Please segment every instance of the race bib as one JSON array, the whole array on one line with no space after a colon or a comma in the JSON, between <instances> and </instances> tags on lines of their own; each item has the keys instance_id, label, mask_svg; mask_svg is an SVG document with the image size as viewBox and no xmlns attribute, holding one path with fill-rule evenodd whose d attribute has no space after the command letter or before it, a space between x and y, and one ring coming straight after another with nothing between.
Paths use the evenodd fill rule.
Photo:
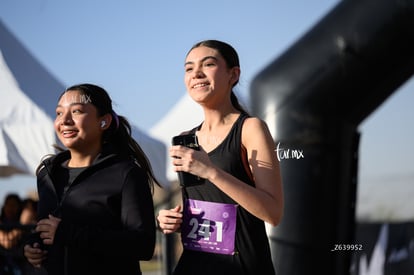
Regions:
<instances>
[{"instance_id":1,"label":"race bib","mask_svg":"<svg viewBox=\"0 0 414 275\"><path fill-rule=\"evenodd\" d=\"M234 254L234 249L236 225L237 205L211 202L187 199L183 214L183 223L181 227L181 232L182 242L185 249L222 254Z\"/></svg>"}]
</instances>

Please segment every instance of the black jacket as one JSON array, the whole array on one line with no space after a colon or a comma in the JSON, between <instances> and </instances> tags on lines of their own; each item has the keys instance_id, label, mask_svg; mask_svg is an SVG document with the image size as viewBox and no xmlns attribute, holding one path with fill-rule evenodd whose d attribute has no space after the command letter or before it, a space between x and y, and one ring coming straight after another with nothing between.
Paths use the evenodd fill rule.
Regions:
<instances>
[{"instance_id":1,"label":"black jacket","mask_svg":"<svg viewBox=\"0 0 414 275\"><path fill-rule=\"evenodd\" d=\"M38 213L39 219L46 218L50 213L62 219L55 234L54 245L44 248L48 250L48 258L44 265L50 275L113 274L141 274L138 260L150 260L153 254L155 243L155 222L154 209L151 190L146 173L132 160L115 154L109 150L105 151L96 160L93 164L82 171L67 188L62 189L63 182L58 182L59 169L64 169L61 165L70 158L70 151L65 151L42 162L44 166L40 171L37 178L37 185L39 197ZM64 192L59 196L59 186Z\"/></svg>"}]
</instances>

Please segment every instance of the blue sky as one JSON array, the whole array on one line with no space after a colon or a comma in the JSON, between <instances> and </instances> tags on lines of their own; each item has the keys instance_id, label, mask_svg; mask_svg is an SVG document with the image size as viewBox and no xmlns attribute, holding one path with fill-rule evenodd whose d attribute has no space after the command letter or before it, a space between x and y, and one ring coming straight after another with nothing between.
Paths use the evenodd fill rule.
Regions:
<instances>
[{"instance_id":1,"label":"blue sky","mask_svg":"<svg viewBox=\"0 0 414 275\"><path fill-rule=\"evenodd\" d=\"M229 0L191 1L187 0L173 1L159 0L143 1L133 0L115 1L81 0L63 1L39 0L1 0L0 5L0 19L41 63L65 86L83 82L91 82L103 86L112 96L117 112L125 116L142 130L147 131L163 117L186 92L183 83L183 63L186 52L197 41L212 38L227 41L235 47L240 55L242 75L237 90L241 98L248 100L249 85L257 73L286 50L340 1L332 0L309 1L305 0L281 1L270 0L252 1ZM414 101L412 80L361 125L361 178L368 182L397 173L413 181L413 170L409 164L414 153L413 130L406 123L414 118L411 105ZM23 186L33 186L33 177L20 177L16 179L0 179L0 199L8 187L3 187L10 182L15 187L19 184L19 192L24 192Z\"/></svg>"},{"instance_id":2,"label":"blue sky","mask_svg":"<svg viewBox=\"0 0 414 275\"><path fill-rule=\"evenodd\" d=\"M227 41L237 49L241 58L242 74L238 92L243 96L247 94L251 80L255 74L275 58L298 38L338 2L332 0L304 1L294 1L288 4L283 1L266 0L260 1L190 1L186 0L174 1L142 1L132 0L118 1L78 0L66 1L34 0L30 1L12 0L1 0L0 5L0 18L4 23L33 54L53 74L66 86L82 82L91 82L104 86L112 96L119 113L126 115L131 121L143 130L148 130L153 124L157 123L185 92L183 82L184 62L185 54L192 45L202 39L215 38Z\"/></svg>"}]
</instances>

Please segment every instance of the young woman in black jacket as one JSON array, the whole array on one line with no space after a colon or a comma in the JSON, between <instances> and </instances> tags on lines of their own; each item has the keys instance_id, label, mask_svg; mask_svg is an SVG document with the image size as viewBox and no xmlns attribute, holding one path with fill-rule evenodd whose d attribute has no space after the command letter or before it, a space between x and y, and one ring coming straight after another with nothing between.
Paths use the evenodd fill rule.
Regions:
<instances>
[{"instance_id":1,"label":"young woman in black jacket","mask_svg":"<svg viewBox=\"0 0 414 275\"><path fill-rule=\"evenodd\" d=\"M152 259L155 243L155 221L152 195L154 184L160 185L154 176L150 163L145 154L136 141L132 138L130 125L125 118L116 114L112 107L112 102L107 92L99 86L88 84L81 84L70 87L61 95L56 109L55 130L60 142L68 149L42 160L37 172L37 185L39 198L38 211L39 220L37 224L38 239L25 246L24 253L29 262L36 267L46 269L49 275L80 274L141 274L139 261Z\"/></svg>"}]
</instances>

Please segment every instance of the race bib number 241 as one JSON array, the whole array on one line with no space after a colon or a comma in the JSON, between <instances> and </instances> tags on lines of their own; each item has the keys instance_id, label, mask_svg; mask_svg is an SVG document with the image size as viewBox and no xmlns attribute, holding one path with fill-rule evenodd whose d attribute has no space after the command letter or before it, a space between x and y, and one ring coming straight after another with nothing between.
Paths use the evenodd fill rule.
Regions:
<instances>
[{"instance_id":1,"label":"race bib number 241","mask_svg":"<svg viewBox=\"0 0 414 275\"><path fill-rule=\"evenodd\" d=\"M222 254L234 254L234 250L237 210L237 205L202 201L189 199L186 203L183 214L183 223L181 227L181 235L184 248L192 250Z\"/></svg>"}]
</instances>

